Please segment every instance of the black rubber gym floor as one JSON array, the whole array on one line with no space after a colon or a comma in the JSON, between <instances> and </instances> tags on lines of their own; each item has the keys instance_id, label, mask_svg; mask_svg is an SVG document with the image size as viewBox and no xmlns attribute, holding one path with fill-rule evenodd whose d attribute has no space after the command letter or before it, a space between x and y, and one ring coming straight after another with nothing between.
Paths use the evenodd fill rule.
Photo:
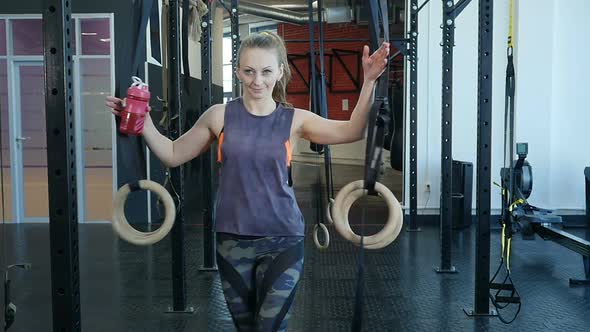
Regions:
<instances>
[{"instance_id":1,"label":"black rubber gym floor","mask_svg":"<svg viewBox=\"0 0 590 332\"><path fill-rule=\"evenodd\" d=\"M512 267L513 279L523 299L522 311L514 324L506 326L494 318L471 319L465 316L462 309L473 305L474 228L456 232L453 249L454 263L460 273L451 275L438 275L432 270L439 262L438 229L432 226L425 226L420 234L403 232L394 244L383 250L366 252L366 274L365 331L484 331L488 330L549 331L587 331L590 324L590 289L568 287L568 277L583 278L582 261L579 256L556 244L539 240L532 242L515 241L513 246ZM80 225L81 301L83 331L233 331L215 273L198 272L202 254L200 235L201 228L188 226L186 239L188 303L196 309L196 314L165 314L172 300L170 241L164 241L148 248L133 246L115 239L108 224ZM334 234L329 251L321 252L314 247L310 236L306 240L305 272L296 300L295 311L291 321L291 331L348 331L350 327L354 298L357 249ZM17 319L11 331L51 331L51 320L49 246L47 225L38 224L6 225L10 262L32 262L33 268L29 271L12 271L14 301L18 306ZM498 235L496 231L493 236L493 270L498 260Z\"/></svg>"},{"instance_id":2,"label":"black rubber gym floor","mask_svg":"<svg viewBox=\"0 0 590 332\"><path fill-rule=\"evenodd\" d=\"M590 288L569 288L568 278L583 278L582 260L580 256L554 243L540 240L522 241L518 235L513 242L512 277L523 301L521 313L513 324L505 325L496 318L468 318L462 309L472 307L474 294L475 227L453 233L453 263L460 272L456 274L437 275L433 269L440 261L439 231L436 225L422 225L422 233L410 233L403 231L392 245L382 250L366 252L365 311L364 331L588 331L590 326ZM118 240L113 234L109 224L81 224L79 229L80 243L82 331L234 331L221 292L219 280L215 273L198 271L202 260L202 226L186 225L186 275L188 304L196 309L194 314L166 314L172 301L170 238L150 247L137 247ZM349 331L353 308L358 248L344 241L333 231L331 246L327 251L319 251L314 247L311 236L307 237L304 276L300 285L289 331ZM44 224L5 225L8 262L32 262L31 271L11 271L13 301L18 307L16 321L10 331L51 331L50 263L48 225ZM377 223L384 219L384 209L369 201L355 206L351 220L359 221L364 211L365 223ZM307 199L309 191L302 191L299 198L307 219L309 235L316 213ZM492 231L492 274L499 261L499 231ZM586 238L586 229L571 231ZM368 233L376 230L376 226L367 226L364 230ZM503 314L511 317L512 310L508 309Z\"/></svg>"}]
</instances>

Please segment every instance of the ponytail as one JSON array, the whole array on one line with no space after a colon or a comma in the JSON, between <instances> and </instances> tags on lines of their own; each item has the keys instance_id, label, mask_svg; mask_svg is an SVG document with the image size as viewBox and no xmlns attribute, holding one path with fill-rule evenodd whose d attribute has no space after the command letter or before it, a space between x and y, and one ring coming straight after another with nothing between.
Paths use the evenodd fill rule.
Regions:
<instances>
[{"instance_id":1,"label":"ponytail","mask_svg":"<svg viewBox=\"0 0 590 332\"><path fill-rule=\"evenodd\" d=\"M280 80L277 81L272 94L274 100L288 107L293 107L293 105L287 102L286 98L287 96L287 86L291 78L291 72L288 63L282 64L283 70L283 75Z\"/></svg>"}]
</instances>

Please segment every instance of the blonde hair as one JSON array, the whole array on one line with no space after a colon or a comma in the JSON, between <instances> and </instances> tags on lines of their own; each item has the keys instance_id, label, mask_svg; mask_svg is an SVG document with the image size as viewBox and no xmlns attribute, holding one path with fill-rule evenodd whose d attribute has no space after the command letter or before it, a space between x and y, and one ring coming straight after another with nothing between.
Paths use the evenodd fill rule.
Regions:
<instances>
[{"instance_id":1,"label":"blonde hair","mask_svg":"<svg viewBox=\"0 0 590 332\"><path fill-rule=\"evenodd\" d=\"M276 51L278 58L279 67L283 67L283 75L280 80L277 81L272 93L272 96L274 100L288 107L292 107L292 105L286 101L286 92L287 86L292 76L287 58L287 53L284 41L278 34L268 31L263 31L263 32L251 34L241 41L237 56L238 60L238 67L242 52L246 49L256 48L265 49L272 49Z\"/></svg>"}]
</instances>

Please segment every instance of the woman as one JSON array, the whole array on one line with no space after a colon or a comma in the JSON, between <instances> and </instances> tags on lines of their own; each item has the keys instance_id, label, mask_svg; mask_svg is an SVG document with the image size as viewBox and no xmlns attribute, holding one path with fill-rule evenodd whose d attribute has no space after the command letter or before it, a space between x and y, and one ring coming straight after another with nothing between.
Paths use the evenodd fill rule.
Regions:
<instances>
[{"instance_id":1,"label":"woman","mask_svg":"<svg viewBox=\"0 0 590 332\"><path fill-rule=\"evenodd\" d=\"M362 60L364 75L364 81L357 104L349 121L327 120L309 111L293 108L286 100L286 88L291 76L284 42L277 34L269 32L248 35L240 44L236 73L242 85L242 96L225 104L214 105L202 115L189 131L173 142L159 133L148 114L142 134L151 151L169 168L176 167L194 158L207 149L214 140L218 140L218 162L222 163L216 208L217 258L224 294L235 325L239 331L286 331L288 318L303 267L303 249L304 221L295 199L293 190L288 184L288 169L291 153L291 142L304 138L315 143L331 145L354 142L363 139L376 81L386 67L390 44L385 43L369 57L369 47L364 47ZM122 99L108 97L106 102L116 116L123 107Z\"/></svg>"}]
</instances>

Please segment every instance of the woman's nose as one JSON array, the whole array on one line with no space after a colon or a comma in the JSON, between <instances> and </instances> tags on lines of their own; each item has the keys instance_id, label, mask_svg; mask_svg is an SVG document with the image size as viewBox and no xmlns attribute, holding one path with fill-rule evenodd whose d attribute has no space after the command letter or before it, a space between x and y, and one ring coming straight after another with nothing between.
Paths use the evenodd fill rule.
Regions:
<instances>
[{"instance_id":1,"label":"woman's nose","mask_svg":"<svg viewBox=\"0 0 590 332\"><path fill-rule=\"evenodd\" d=\"M254 75L254 78L253 83L258 85L262 83L262 76L258 73Z\"/></svg>"}]
</instances>

